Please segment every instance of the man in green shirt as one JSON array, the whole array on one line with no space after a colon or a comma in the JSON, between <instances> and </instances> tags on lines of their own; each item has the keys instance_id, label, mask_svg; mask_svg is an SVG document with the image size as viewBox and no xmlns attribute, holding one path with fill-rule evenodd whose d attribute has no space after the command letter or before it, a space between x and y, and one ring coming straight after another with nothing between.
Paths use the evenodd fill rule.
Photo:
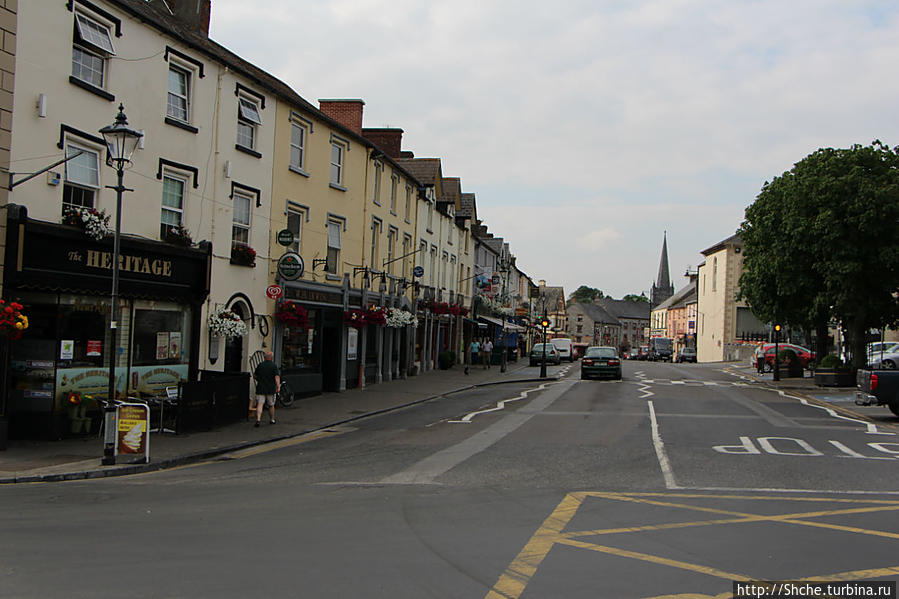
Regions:
<instances>
[{"instance_id":1,"label":"man in green shirt","mask_svg":"<svg viewBox=\"0 0 899 599\"><path fill-rule=\"evenodd\" d=\"M278 368L273 361L273 353L267 350L264 355L264 359L256 368L254 372L254 377L256 384L256 420L254 426L259 428L262 415L263 405L267 406L270 417L270 423L275 425L274 411L276 394L280 391L280 373Z\"/></svg>"}]
</instances>

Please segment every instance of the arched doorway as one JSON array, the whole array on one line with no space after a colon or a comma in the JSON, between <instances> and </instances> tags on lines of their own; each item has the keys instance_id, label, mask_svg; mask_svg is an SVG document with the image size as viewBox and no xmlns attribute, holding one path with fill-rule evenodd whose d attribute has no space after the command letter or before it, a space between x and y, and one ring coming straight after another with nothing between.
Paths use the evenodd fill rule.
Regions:
<instances>
[{"instance_id":1,"label":"arched doorway","mask_svg":"<svg viewBox=\"0 0 899 599\"><path fill-rule=\"evenodd\" d=\"M244 361L244 336L233 337L227 338L225 342L224 363L224 372L242 372ZM241 301L237 301L231 306L231 310L237 314L242 320L246 321L248 317L248 311L246 305Z\"/></svg>"}]
</instances>

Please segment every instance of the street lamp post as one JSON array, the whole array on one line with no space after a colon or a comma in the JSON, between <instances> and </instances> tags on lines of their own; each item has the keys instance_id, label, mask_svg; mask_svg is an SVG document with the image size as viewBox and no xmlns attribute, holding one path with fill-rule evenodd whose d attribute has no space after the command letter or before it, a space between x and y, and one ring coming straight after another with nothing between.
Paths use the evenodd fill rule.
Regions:
<instances>
[{"instance_id":1,"label":"street lamp post","mask_svg":"<svg viewBox=\"0 0 899 599\"><path fill-rule=\"evenodd\" d=\"M544 314L542 319L540 323L543 329L543 347L542 345L543 354L541 363L540 378L546 378L547 375L546 362L547 328L550 323L547 317L546 309L544 307Z\"/></svg>"},{"instance_id":2,"label":"street lamp post","mask_svg":"<svg viewBox=\"0 0 899 599\"><path fill-rule=\"evenodd\" d=\"M110 316L110 337L108 347L109 360L108 391L107 400L104 410L105 431L103 465L115 465L116 410L114 402L116 395L116 383L115 368L118 351L118 339L117 334L120 240L121 230L122 197L123 191L134 191L123 186L123 177L125 165L131 162L131 157L144 133L129 128L126 116L123 111L123 105L120 104L118 113L113 124L100 129L108 149L108 163L117 170L117 186L106 186L116 191L116 208L112 270L112 282Z\"/></svg>"},{"instance_id":3,"label":"street lamp post","mask_svg":"<svg viewBox=\"0 0 899 599\"><path fill-rule=\"evenodd\" d=\"M779 349L779 339L781 327L780 323L774 326L775 334L775 350L773 372L773 381L780 381L780 372Z\"/></svg>"}]
</instances>

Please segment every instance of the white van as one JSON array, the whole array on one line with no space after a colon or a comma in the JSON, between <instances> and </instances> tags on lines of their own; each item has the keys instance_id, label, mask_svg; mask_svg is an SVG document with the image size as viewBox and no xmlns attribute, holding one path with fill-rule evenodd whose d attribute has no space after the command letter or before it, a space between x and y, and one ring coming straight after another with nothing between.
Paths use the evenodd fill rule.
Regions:
<instances>
[{"instance_id":1,"label":"white van","mask_svg":"<svg viewBox=\"0 0 899 599\"><path fill-rule=\"evenodd\" d=\"M569 362L573 362L575 358L572 345L572 340L568 338L555 338L549 340L556 348L559 353L562 360L568 360Z\"/></svg>"}]
</instances>

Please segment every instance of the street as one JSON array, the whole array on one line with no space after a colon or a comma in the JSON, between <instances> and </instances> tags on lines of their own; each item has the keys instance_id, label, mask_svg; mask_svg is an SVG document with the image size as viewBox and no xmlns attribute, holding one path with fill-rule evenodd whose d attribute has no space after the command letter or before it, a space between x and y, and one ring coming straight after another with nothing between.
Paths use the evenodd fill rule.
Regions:
<instances>
[{"instance_id":1,"label":"street","mask_svg":"<svg viewBox=\"0 0 899 599\"><path fill-rule=\"evenodd\" d=\"M872 422L761 386L720 365L624 362L624 381L580 381L578 362L549 369L567 373L560 380L481 387L347 425L177 469L119 478L47 484L21 484L0 488L4 542L0 550L2 597L162 597L619 598L730 597L734 580L895 580L899 575L899 497L897 420L889 416Z\"/></svg>"}]
</instances>

